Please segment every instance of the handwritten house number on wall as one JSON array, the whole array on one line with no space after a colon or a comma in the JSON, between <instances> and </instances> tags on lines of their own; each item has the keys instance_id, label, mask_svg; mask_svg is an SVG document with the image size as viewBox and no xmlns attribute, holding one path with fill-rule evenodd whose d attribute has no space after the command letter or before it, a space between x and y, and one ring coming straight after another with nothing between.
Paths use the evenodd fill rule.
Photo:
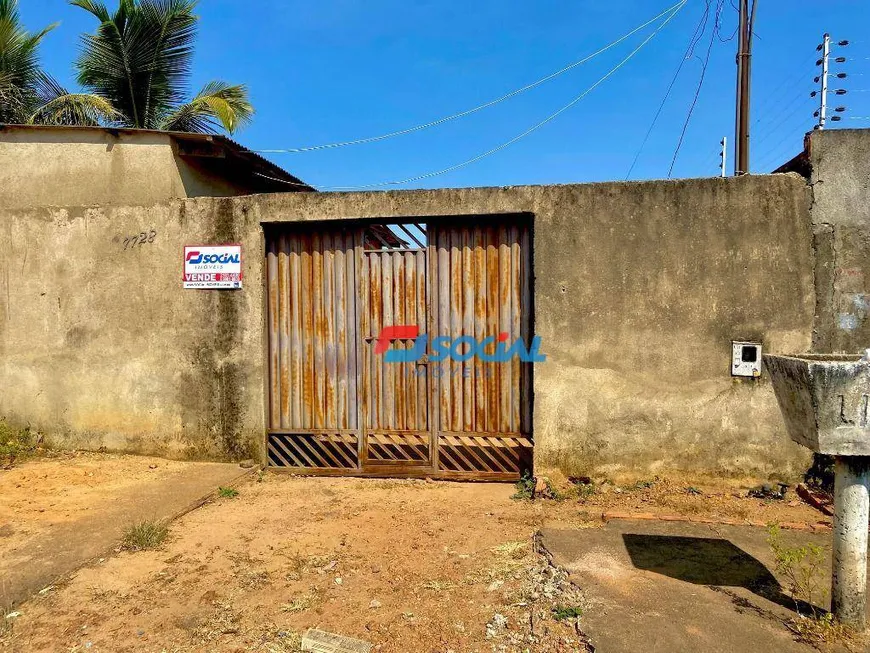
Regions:
<instances>
[{"instance_id":1,"label":"handwritten house number on wall","mask_svg":"<svg viewBox=\"0 0 870 653\"><path fill-rule=\"evenodd\" d=\"M144 231L124 239L124 250L131 249L137 246L153 243L157 234L156 230L153 229L148 232L144 232Z\"/></svg>"}]
</instances>

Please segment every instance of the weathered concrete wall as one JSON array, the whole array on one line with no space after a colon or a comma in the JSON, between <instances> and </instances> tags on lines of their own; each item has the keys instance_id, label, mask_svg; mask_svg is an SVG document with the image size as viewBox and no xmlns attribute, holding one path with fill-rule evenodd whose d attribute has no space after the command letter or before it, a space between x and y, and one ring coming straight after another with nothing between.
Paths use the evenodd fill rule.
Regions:
<instances>
[{"instance_id":1,"label":"weathered concrete wall","mask_svg":"<svg viewBox=\"0 0 870 653\"><path fill-rule=\"evenodd\" d=\"M811 217L813 224L816 255L816 272L818 300L814 345L818 352L858 352L870 346L870 233L870 130L836 130L813 131L808 137L806 154L810 167L810 185L812 194Z\"/></svg>"},{"instance_id":2,"label":"weathered concrete wall","mask_svg":"<svg viewBox=\"0 0 870 653\"><path fill-rule=\"evenodd\" d=\"M795 174L731 179L372 193L284 194L188 201L147 208L0 210L0 233L10 247L1 263L5 287L0 296L0 414L88 443L183 456L237 456L261 446L264 426L264 349L261 222L420 217L431 223L441 216L467 215L469 220L498 220L500 213L528 212L534 216L535 321L548 361L536 366L534 378L534 428L537 468L559 467L567 473L654 471L670 468L786 476L801 472L809 456L788 439L768 380L740 381L729 377L731 340L762 340L767 351L798 352L810 347L814 304L812 240L804 180ZM245 286L241 291L181 290L181 255L183 244L243 241ZM124 252L124 235L154 228L159 233L153 244Z\"/></svg>"},{"instance_id":3,"label":"weathered concrete wall","mask_svg":"<svg viewBox=\"0 0 870 653\"><path fill-rule=\"evenodd\" d=\"M0 250L0 415L17 424L31 424L56 442L69 446L157 453L171 456L208 458L247 457L262 440L263 400L261 370L260 273L262 245L258 226L235 211L231 200L207 199L140 207L79 208L16 210L0 208ZM183 244L242 242L245 273L252 280L243 291L181 290ZM124 238L141 232L154 233L153 242L125 248Z\"/></svg>"},{"instance_id":4,"label":"weathered concrete wall","mask_svg":"<svg viewBox=\"0 0 870 653\"><path fill-rule=\"evenodd\" d=\"M741 473L793 475L803 470L809 455L788 440L768 379L741 381L730 378L731 340L760 340L769 351L804 351L810 346L814 304L811 235L805 181L796 174L748 178L556 186L238 198L260 221L325 220L347 218L388 218L468 215L470 219L497 220L500 212L528 212L534 214L535 322L549 360L534 369L534 432L537 468L558 467L568 473L675 468Z\"/></svg>"},{"instance_id":5,"label":"weathered concrete wall","mask_svg":"<svg viewBox=\"0 0 870 653\"><path fill-rule=\"evenodd\" d=\"M17 208L84 206L147 206L179 198L240 195L249 192L244 188L200 169L193 159L180 157L175 152L170 136L160 132L114 133L101 129L41 129L7 126L0 129L0 206L8 209Z\"/></svg>"}]
</instances>

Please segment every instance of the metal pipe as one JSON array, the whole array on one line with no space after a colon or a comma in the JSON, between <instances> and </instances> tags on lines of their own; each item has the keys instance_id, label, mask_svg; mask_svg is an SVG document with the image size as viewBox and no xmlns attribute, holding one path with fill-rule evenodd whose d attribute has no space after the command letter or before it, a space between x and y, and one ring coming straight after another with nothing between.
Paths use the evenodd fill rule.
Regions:
<instances>
[{"instance_id":1,"label":"metal pipe","mask_svg":"<svg viewBox=\"0 0 870 653\"><path fill-rule=\"evenodd\" d=\"M868 519L870 515L870 465L865 457L839 457L835 458L835 474L832 579L832 611L838 620L862 631L866 625Z\"/></svg>"},{"instance_id":2,"label":"metal pipe","mask_svg":"<svg viewBox=\"0 0 870 653\"><path fill-rule=\"evenodd\" d=\"M823 37L822 71L820 76L821 88L821 96L819 114L819 120L818 125L819 129L824 129L826 124L827 116L827 101L828 87L829 67L830 45L830 35L826 32Z\"/></svg>"}]
</instances>

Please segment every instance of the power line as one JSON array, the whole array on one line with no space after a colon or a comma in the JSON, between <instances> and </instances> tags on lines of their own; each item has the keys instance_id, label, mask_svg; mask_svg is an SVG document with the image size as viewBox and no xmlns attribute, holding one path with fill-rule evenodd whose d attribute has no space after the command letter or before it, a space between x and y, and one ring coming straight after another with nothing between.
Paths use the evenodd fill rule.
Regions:
<instances>
[{"instance_id":1,"label":"power line","mask_svg":"<svg viewBox=\"0 0 870 653\"><path fill-rule=\"evenodd\" d=\"M631 59L669 23L679 12L689 0L682 0L671 14L645 40L608 72L591 86L567 104L515 137L483 153L462 162L443 169L400 180L380 182L356 186L345 186L329 187L328 190L353 190L405 184L430 178L451 172L481 160L510 146L547 124L579 102L621 68Z\"/></svg>"},{"instance_id":2,"label":"power line","mask_svg":"<svg viewBox=\"0 0 870 653\"><path fill-rule=\"evenodd\" d=\"M652 121L626 175L625 180L629 179L650 136L656 124L673 89L681 71L685 63L690 57L690 52L692 52L706 29L706 25L709 18L710 8L710 4L708 1L706 8L693 33L686 51L681 60Z\"/></svg>"},{"instance_id":3,"label":"power line","mask_svg":"<svg viewBox=\"0 0 870 653\"><path fill-rule=\"evenodd\" d=\"M763 102L759 104L758 110L759 116L752 125L757 126L763 120L767 109L771 108L774 103L779 100L780 91L793 87L804 78L808 79L813 76L812 69L808 70L805 66L797 75L786 79L777 86L774 90L769 93ZM813 57L812 63L814 64L816 57Z\"/></svg>"},{"instance_id":4,"label":"power line","mask_svg":"<svg viewBox=\"0 0 870 653\"><path fill-rule=\"evenodd\" d=\"M423 124L400 130L380 135L358 139L297 148L250 150L259 153L301 153L376 142L430 128L477 112L500 103L536 87L569 71L585 63L621 43L669 13L679 11L688 0L680 1L624 35L618 39L582 59L571 64L532 83L476 107Z\"/></svg>"},{"instance_id":5,"label":"power line","mask_svg":"<svg viewBox=\"0 0 870 653\"><path fill-rule=\"evenodd\" d=\"M781 147L792 137L790 133L781 139L774 148L768 151L767 155L760 159L763 163L757 167L762 170L771 167L773 163L783 158L789 150L802 149L801 145L795 146L790 144L785 147ZM803 117L800 122L794 125L806 124L808 117Z\"/></svg>"},{"instance_id":6,"label":"power line","mask_svg":"<svg viewBox=\"0 0 870 653\"><path fill-rule=\"evenodd\" d=\"M760 147L765 142L774 134L791 118L800 110L804 110L808 108L801 101L805 102L809 99L805 92L803 93L785 107L780 114L780 118L773 126L766 130L766 133L756 142L756 147ZM793 109L789 112L790 108Z\"/></svg>"},{"instance_id":7,"label":"power line","mask_svg":"<svg viewBox=\"0 0 870 653\"><path fill-rule=\"evenodd\" d=\"M719 18L724 4L724 0L719 0L716 11L716 16L713 28L703 64L698 84L678 141L668 173L668 178L670 179L689 124L698 100L703 85L719 23ZM708 10L709 8L709 0L708 1Z\"/></svg>"}]
</instances>

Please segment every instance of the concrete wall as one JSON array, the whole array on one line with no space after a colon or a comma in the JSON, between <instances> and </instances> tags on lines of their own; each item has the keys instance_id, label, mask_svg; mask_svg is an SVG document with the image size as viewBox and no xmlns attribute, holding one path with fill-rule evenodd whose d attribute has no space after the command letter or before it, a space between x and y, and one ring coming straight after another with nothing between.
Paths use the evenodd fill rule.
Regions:
<instances>
[{"instance_id":1,"label":"concrete wall","mask_svg":"<svg viewBox=\"0 0 870 653\"><path fill-rule=\"evenodd\" d=\"M17 424L31 424L56 443L69 446L155 453L176 457L245 458L255 451L262 437L263 410L261 358L260 253L263 249L259 227L235 211L231 200L205 199L143 207L0 209L0 388L0 415ZM183 244L241 242L249 279L243 292L181 290ZM156 233L152 242L125 249L124 238L143 231Z\"/></svg>"},{"instance_id":2,"label":"concrete wall","mask_svg":"<svg viewBox=\"0 0 870 653\"><path fill-rule=\"evenodd\" d=\"M249 192L245 187L209 173L200 168L193 159L178 156L169 135L157 132L112 132L102 129L57 129L6 126L0 130L0 206L10 209L15 208L130 205L147 206L179 198L240 195Z\"/></svg>"},{"instance_id":3,"label":"concrete wall","mask_svg":"<svg viewBox=\"0 0 870 653\"><path fill-rule=\"evenodd\" d=\"M498 220L500 213L528 212L534 216L535 323L549 361L535 366L534 423L537 469L558 467L567 473L638 471L645 473L674 468L744 474L791 476L802 470L809 456L788 440L768 379L741 381L729 377L731 340L762 340L767 351L796 352L810 347L814 317L813 250L805 182L795 174L731 179L346 194L297 193L171 202L148 207L22 209L0 206L0 236L5 244L0 262L0 416L33 426L67 443L187 457L239 457L261 453L264 425L263 222L420 217L431 223L441 216L469 215L469 220ZM239 291L198 291L181 289L182 248L186 243L243 242L244 288ZM153 230L155 242L125 251L126 235Z\"/></svg>"},{"instance_id":4,"label":"concrete wall","mask_svg":"<svg viewBox=\"0 0 870 653\"><path fill-rule=\"evenodd\" d=\"M814 345L818 352L858 352L870 346L870 233L870 130L836 130L813 131L808 137L805 156L808 160L812 203L811 209L816 257L816 276L818 300Z\"/></svg>"}]
</instances>

